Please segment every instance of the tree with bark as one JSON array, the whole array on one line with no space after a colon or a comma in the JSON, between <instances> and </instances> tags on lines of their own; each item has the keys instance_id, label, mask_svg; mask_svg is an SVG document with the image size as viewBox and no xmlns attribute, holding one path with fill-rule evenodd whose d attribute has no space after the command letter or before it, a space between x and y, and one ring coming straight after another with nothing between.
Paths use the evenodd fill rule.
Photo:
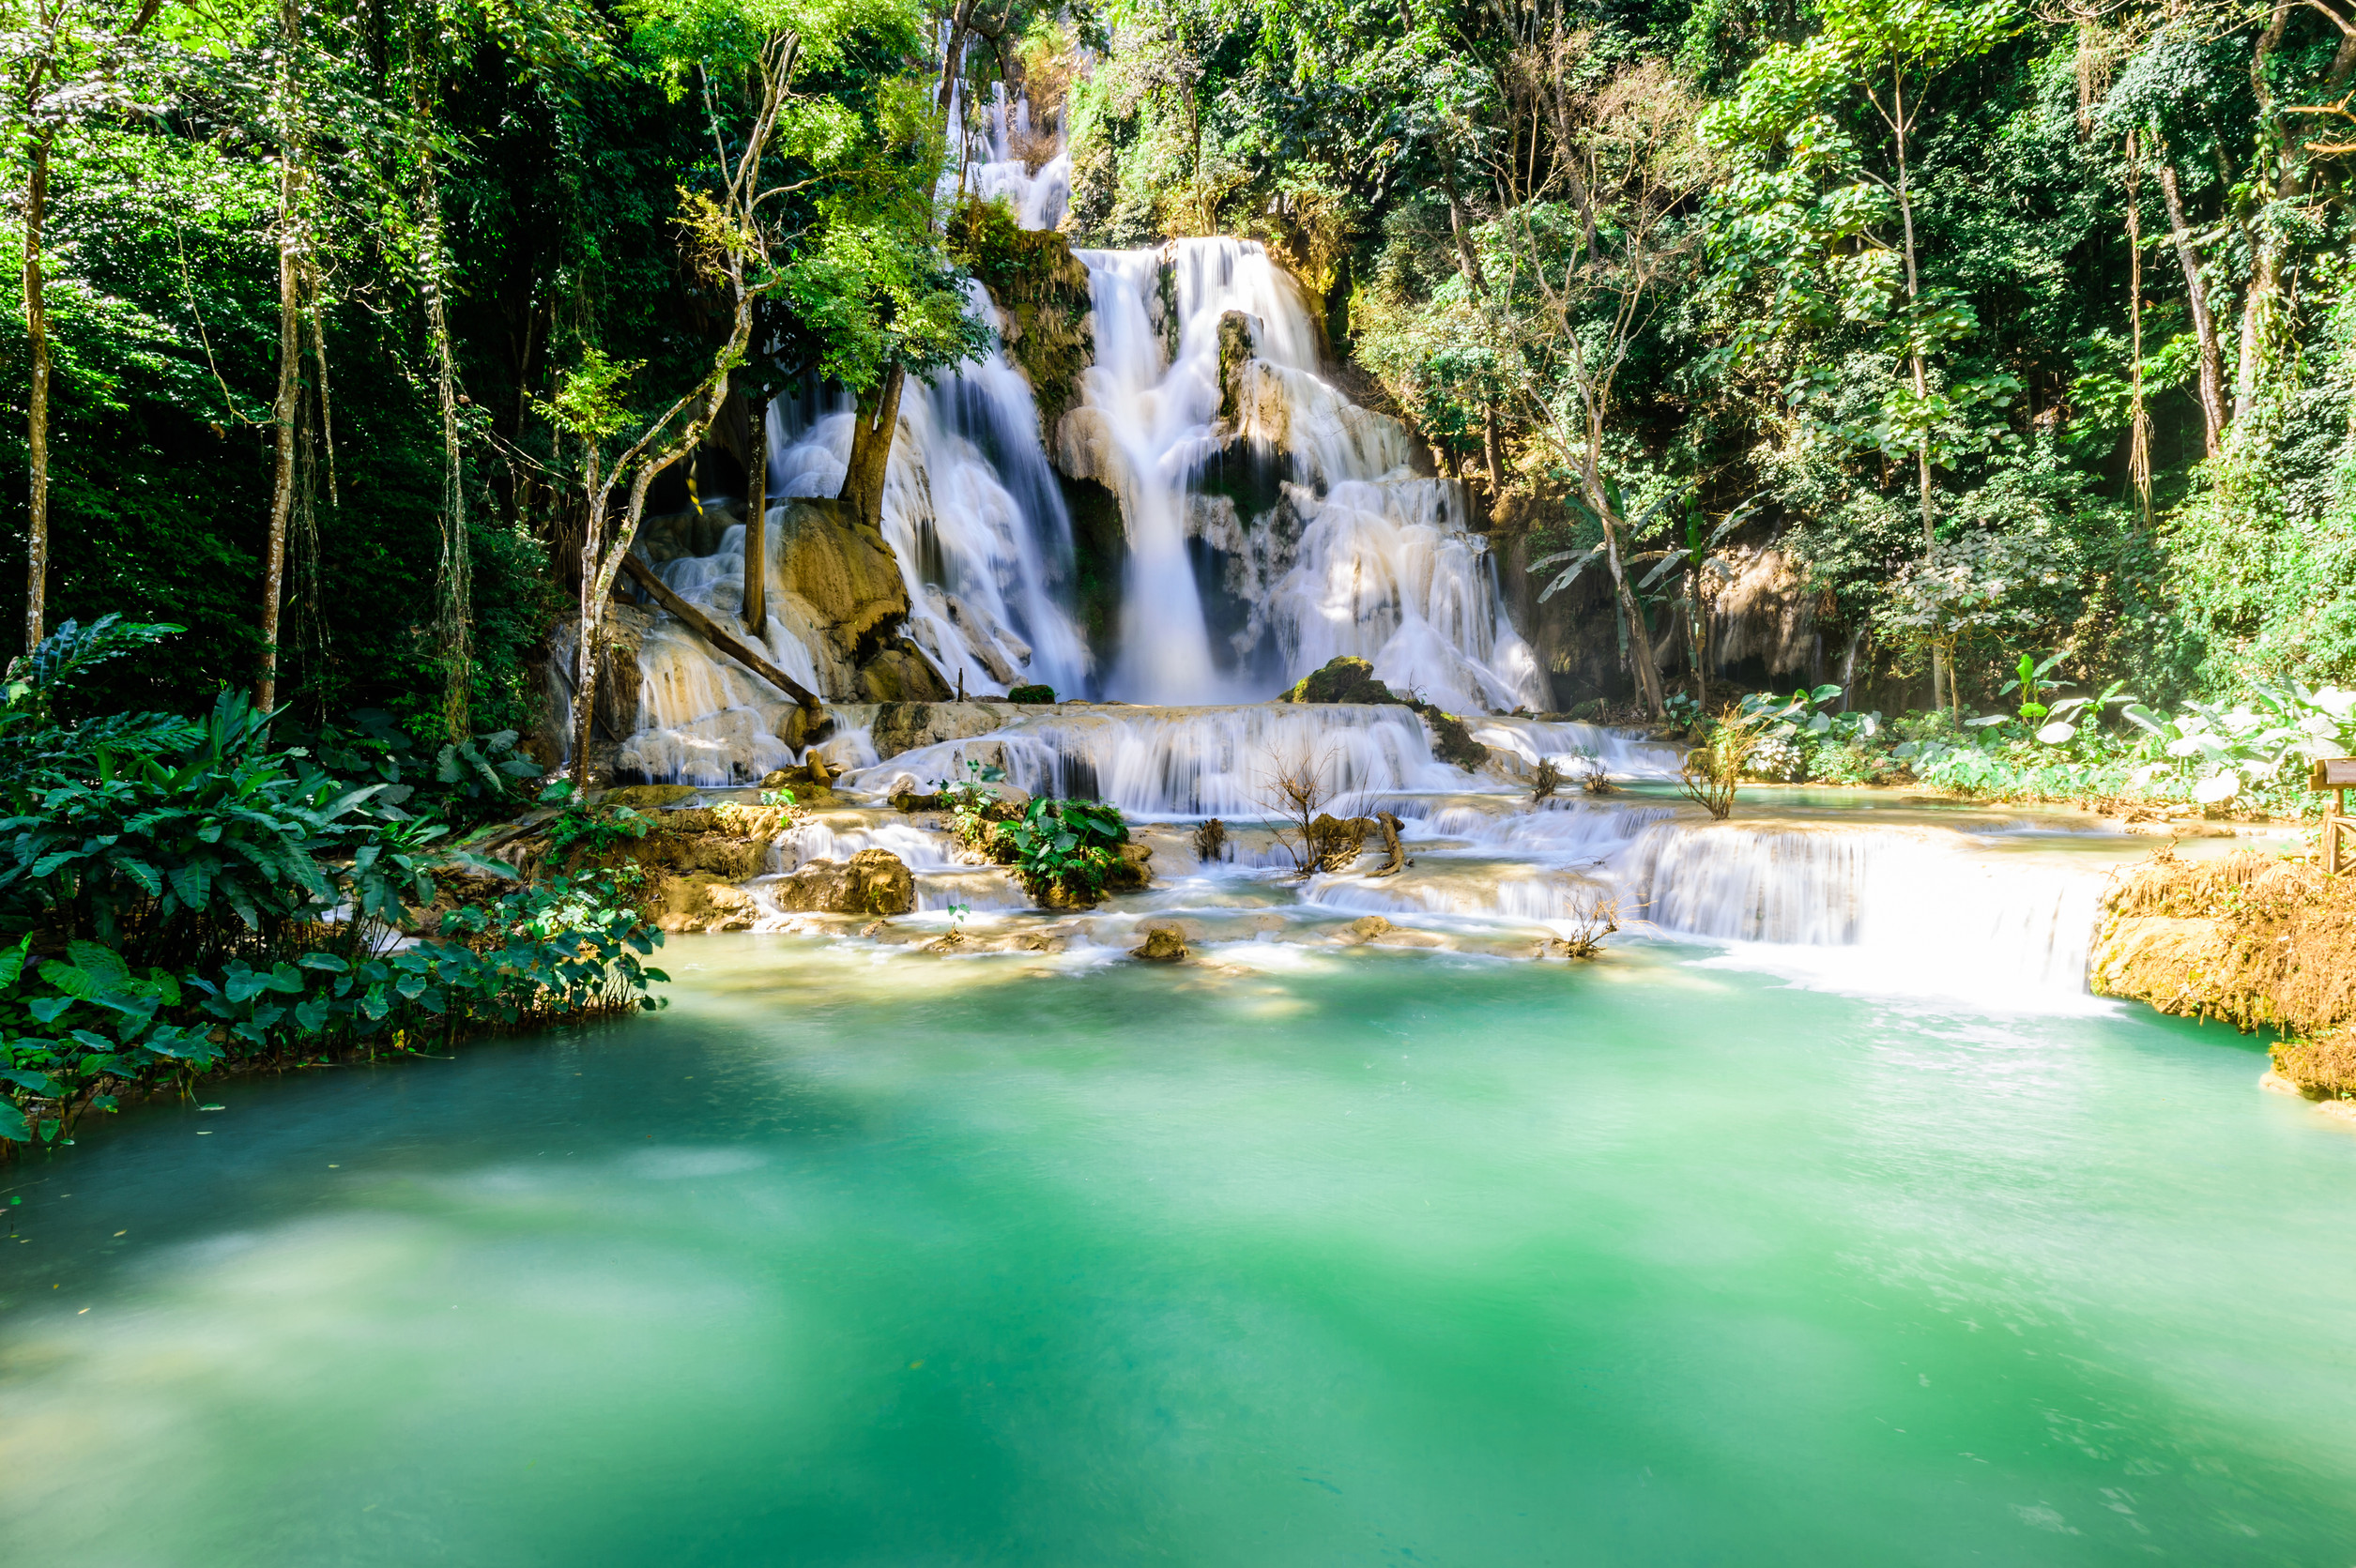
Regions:
<instances>
[{"instance_id":1,"label":"tree with bark","mask_svg":"<svg viewBox=\"0 0 2356 1568\"><path fill-rule=\"evenodd\" d=\"M1701 104L1660 61L1642 61L1601 75L1579 69L1592 43L1556 13L1551 29L1522 45L1509 74L1510 100L1526 126L1506 145L1520 155L1495 170L1498 186L1515 195L1491 228L1499 259L1484 316L1498 343L1500 362L1518 410L1600 537L1596 546L1609 571L1627 661L1642 701L1656 717L1665 711L1666 691L1651 631L1631 571L1636 535L1605 456L1617 416L1621 373L1659 306L1663 286L1698 253L1698 238L1685 220L1694 199L1715 177L1714 164L1693 132Z\"/></svg>"},{"instance_id":2,"label":"tree with bark","mask_svg":"<svg viewBox=\"0 0 2356 1568\"><path fill-rule=\"evenodd\" d=\"M17 19L26 23L0 38L8 63L5 128L23 168L22 228L23 311L28 342L27 443L28 469L26 651L36 648L45 637L50 518L49 449L53 358L46 289L45 235L52 173L60 140L79 118L130 111L139 102L125 79L135 48L150 31L164 0L34 0Z\"/></svg>"},{"instance_id":3,"label":"tree with bark","mask_svg":"<svg viewBox=\"0 0 2356 1568\"><path fill-rule=\"evenodd\" d=\"M786 281L770 263L775 236L763 218L763 207L780 192L763 186L766 155L787 112L802 38L790 31L770 36L758 48L754 111L736 149L723 148L717 190L682 191L679 220L685 255L703 281L725 291L732 306L727 333L699 382L650 418L635 419L628 408L628 383L640 367L618 362L589 346L539 409L571 449L586 512L579 559L579 617L574 646L571 724L571 776L577 791L587 787L604 610L636 535L654 479L693 453L722 411L734 372L747 358L757 302Z\"/></svg>"}]
</instances>

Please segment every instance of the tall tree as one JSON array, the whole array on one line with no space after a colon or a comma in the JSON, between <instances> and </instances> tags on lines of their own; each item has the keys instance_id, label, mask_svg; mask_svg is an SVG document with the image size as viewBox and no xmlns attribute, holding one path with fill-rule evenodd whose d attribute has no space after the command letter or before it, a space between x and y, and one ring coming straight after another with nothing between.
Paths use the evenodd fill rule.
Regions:
<instances>
[{"instance_id":1,"label":"tall tree","mask_svg":"<svg viewBox=\"0 0 2356 1568\"><path fill-rule=\"evenodd\" d=\"M304 270L301 220L303 168L300 91L301 9L299 0L280 0L276 15L277 28L270 116L278 146L276 235L279 327L277 381L272 403L273 464L259 630L261 646L254 705L266 712L276 707L281 614L288 527L294 502L298 416L302 352L300 284Z\"/></svg>"},{"instance_id":2,"label":"tall tree","mask_svg":"<svg viewBox=\"0 0 2356 1568\"><path fill-rule=\"evenodd\" d=\"M1828 0L1813 37L1769 50L1743 72L1735 96L1711 106L1705 132L1733 157L1735 175L1721 192L1712 241L1720 299L1735 306L1730 358L1739 358L1796 333L1821 334L1849 324L1871 324L1905 373L1869 428L1849 434L1915 462L1921 538L1926 553L1935 541L1933 468L1940 457L1941 432L1974 400L2010 395L2000 377L1971 387L1933 385L1932 363L1979 327L1960 297L1923 284L1916 175L1922 129L1937 84L1959 64L1988 52L2021 24L2015 0ZM1933 693L1953 681L1945 652L1934 652Z\"/></svg>"},{"instance_id":3,"label":"tall tree","mask_svg":"<svg viewBox=\"0 0 2356 1568\"><path fill-rule=\"evenodd\" d=\"M33 0L28 28L16 36L8 98L8 131L24 163L23 303L29 345L26 651L30 652L45 636L49 533L52 343L45 290L45 235L53 164L60 136L76 118L123 111L134 101L122 86L130 50L154 23L164 0Z\"/></svg>"}]
</instances>

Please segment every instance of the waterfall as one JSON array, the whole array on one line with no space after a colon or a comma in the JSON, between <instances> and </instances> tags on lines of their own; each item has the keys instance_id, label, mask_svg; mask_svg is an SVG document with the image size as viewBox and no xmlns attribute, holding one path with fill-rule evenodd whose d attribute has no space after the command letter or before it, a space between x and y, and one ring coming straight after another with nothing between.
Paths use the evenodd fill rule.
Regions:
<instances>
[{"instance_id":1,"label":"waterfall","mask_svg":"<svg viewBox=\"0 0 2356 1568\"><path fill-rule=\"evenodd\" d=\"M1464 773L1433 758L1423 723L1412 710L1396 706L1255 705L1177 709L1078 707L1021 720L982 738L944 742L907 753L860 772L850 781L859 788L886 791L904 776L914 786L963 778L968 760L1005 769L1008 782L1033 794L1109 799L1137 818L1254 817L1268 814L1271 776L1280 769L1304 765L1323 780L1331 811L1350 815L1386 791L1504 787L1494 783L1473 784Z\"/></svg>"},{"instance_id":2,"label":"waterfall","mask_svg":"<svg viewBox=\"0 0 2356 1568\"><path fill-rule=\"evenodd\" d=\"M1128 542L1119 659L1107 685L1113 695L1139 702L1186 704L1264 697L1339 653L1369 658L1383 680L1469 713L1547 706L1537 658L1507 619L1486 541L1467 530L1461 487L1414 473L1415 445L1400 422L1356 405L1319 376L1320 333L1299 288L1258 243L1216 237L1175 241L1160 251L1079 251L1091 275L1097 360L1082 377L1080 404L1062 422L1058 458L1067 472L1105 482L1120 500ZM1268 504L1247 514L1223 489L1265 465L1284 472ZM1222 322L1242 319L1251 349L1230 388L1222 380ZM1208 599L1234 600L1242 628L1215 640Z\"/></svg>"},{"instance_id":3,"label":"waterfall","mask_svg":"<svg viewBox=\"0 0 2356 1568\"><path fill-rule=\"evenodd\" d=\"M977 694L1036 681L1067 693L1085 689L1090 659L1068 608L1072 546L1069 514L1037 436L1038 417L1028 383L995 346L980 362L909 384L887 468L881 528L899 563L912 606L907 632L953 685L960 678ZM847 398L836 398L799 430L783 405L772 407L774 495L830 497L840 490L851 443L853 413ZM969 311L995 325L999 315L979 283L969 283Z\"/></svg>"}]
</instances>

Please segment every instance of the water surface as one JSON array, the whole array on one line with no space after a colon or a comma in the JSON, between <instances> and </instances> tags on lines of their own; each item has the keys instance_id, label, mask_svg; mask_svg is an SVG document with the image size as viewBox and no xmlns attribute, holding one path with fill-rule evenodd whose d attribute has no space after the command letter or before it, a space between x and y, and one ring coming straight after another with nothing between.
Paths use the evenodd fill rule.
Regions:
<instances>
[{"instance_id":1,"label":"water surface","mask_svg":"<svg viewBox=\"0 0 2356 1568\"><path fill-rule=\"evenodd\" d=\"M425 1061L220 1087L221 1111L138 1110L11 1174L13 1236L0 1244L0 1561L150 1568L247 1564L1864 1564L2356 1561L2356 1258L2346 1240L2356 1142L2304 1104L2255 1091L2262 1056L2234 1037L2132 1012L2004 1012L1800 989L1696 950L1633 945L1591 967L1246 944L1180 970L1002 958L939 962L788 936L677 942L678 1005L661 1017Z\"/></svg>"}]
</instances>

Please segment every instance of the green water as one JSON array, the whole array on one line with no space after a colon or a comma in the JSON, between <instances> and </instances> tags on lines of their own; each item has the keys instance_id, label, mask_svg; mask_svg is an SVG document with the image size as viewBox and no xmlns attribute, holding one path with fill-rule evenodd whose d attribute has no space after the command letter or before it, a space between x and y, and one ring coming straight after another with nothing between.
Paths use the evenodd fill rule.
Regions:
<instances>
[{"instance_id":1,"label":"green water","mask_svg":"<svg viewBox=\"0 0 2356 1568\"><path fill-rule=\"evenodd\" d=\"M1806 990L1640 946L1583 970L1412 954L1273 951L1257 973L893 959L778 936L675 943L678 1005L657 1019L426 1062L223 1087L224 1111L145 1109L93 1132L69 1158L0 1177L23 1197L0 1253L0 1562L115 1567L313 1564L2001 1564L2356 1562L2355 1138L2303 1104L2257 1092L2254 1046L2137 1012L1973 1017Z\"/></svg>"}]
</instances>

